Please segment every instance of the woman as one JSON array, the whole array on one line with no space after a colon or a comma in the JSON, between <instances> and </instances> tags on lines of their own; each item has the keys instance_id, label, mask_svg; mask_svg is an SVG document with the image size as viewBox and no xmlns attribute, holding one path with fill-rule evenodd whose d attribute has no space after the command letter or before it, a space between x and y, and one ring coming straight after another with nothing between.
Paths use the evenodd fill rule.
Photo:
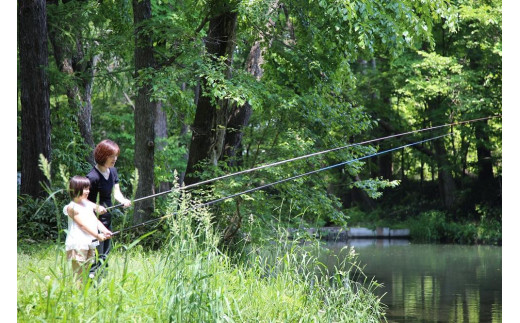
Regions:
<instances>
[{"instance_id":1,"label":"woman","mask_svg":"<svg viewBox=\"0 0 520 323\"><path fill-rule=\"evenodd\" d=\"M111 140L105 139L96 146L94 152L94 156L96 163L95 167L85 176L90 180L90 192L87 199L95 203L103 206L106 208L112 206L112 193L113 191L115 200L127 207L131 205L131 201L125 198L121 192L117 170L114 166L116 162L120 152L119 146ZM97 248L99 257L104 262L111 248L111 239L100 242ZM98 217L105 227L111 230L111 213L107 212ZM102 263L99 260L92 268L90 272L92 276Z\"/></svg>"}]
</instances>

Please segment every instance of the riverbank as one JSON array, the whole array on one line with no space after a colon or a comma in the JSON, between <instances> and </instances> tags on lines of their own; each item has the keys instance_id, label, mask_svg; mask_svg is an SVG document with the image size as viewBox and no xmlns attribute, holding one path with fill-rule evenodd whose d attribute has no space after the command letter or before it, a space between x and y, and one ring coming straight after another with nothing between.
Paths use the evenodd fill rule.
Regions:
<instances>
[{"instance_id":1,"label":"riverbank","mask_svg":"<svg viewBox=\"0 0 520 323\"><path fill-rule=\"evenodd\" d=\"M213 232L209 215L202 210L197 210L197 214L185 214L181 217L169 220L170 233L159 250L153 251L144 250L138 240L125 245L114 239L114 247L107 260L110 264L107 273L91 279L84 277L84 283L78 288L73 279L70 263L66 259L63 244L35 244L18 246L17 269L17 322L54 321L84 321L107 322L141 321L162 322L344 322L380 322L383 318L383 306L374 292L376 284L361 284L350 280L349 271L359 272L359 268L355 266L355 254L349 255L336 268L324 271L317 256L321 250L318 244L303 244L283 238L256 247L251 245L241 254L230 257L217 247L221 236ZM287 236L281 233L279 237Z\"/></svg>"},{"instance_id":2,"label":"riverbank","mask_svg":"<svg viewBox=\"0 0 520 323\"><path fill-rule=\"evenodd\" d=\"M359 226L355 224L350 227L327 227L302 229L295 229L289 230L292 238L303 235L308 235L326 241L346 241L350 239L376 238L393 239L409 239L414 242L429 243L451 243L473 245L492 245L501 246L502 242L502 231L500 222L483 218L478 222L473 221L457 222L447 219L446 214L440 211L430 211L419 214L417 217L403 221L397 228L389 226L378 226L365 223L366 226Z\"/></svg>"},{"instance_id":3,"label":"riverbank","mask_svg":"<svg viewBox=\"0 0 520 323\"><path fill-rule=\"evenodd\" d=\"M319 228L310 228L305 230L306 234L317 237L319 239L329 241L341 241L345 242L350 239L370 238L403 239L410 238L410 229L393 229L386 227L378 227L372 230L368 228L360 227L342 228L344 227L323 227ZM296 234L297 230L290 230L290 238L294 238Z\"/></svg>"}]
</instances>

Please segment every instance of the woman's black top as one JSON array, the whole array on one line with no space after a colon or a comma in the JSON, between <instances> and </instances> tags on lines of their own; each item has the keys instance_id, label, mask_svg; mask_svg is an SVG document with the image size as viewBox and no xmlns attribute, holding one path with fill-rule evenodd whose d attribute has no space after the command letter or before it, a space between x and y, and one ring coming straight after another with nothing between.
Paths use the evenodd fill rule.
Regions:
<instances>
[{"instance_id":1,"label":"woman's black top","mask_svg":"<svg viewBox=\"0 0 520 323\"><path fill-rule=\"evenodd\" d=\"M117 169L114 167L109 168L110 172L108 179L105 179L104 177L98 169L94 167L86 176L90 181L90 192L88 196L88 200L103 206L108 207L112 206L112 192L114 187L119 181ZM107 213L100 215L100 220L106 227L107 223L109 226L111 222L111 215L109 211Z\"/></svg>"}]
</instances>

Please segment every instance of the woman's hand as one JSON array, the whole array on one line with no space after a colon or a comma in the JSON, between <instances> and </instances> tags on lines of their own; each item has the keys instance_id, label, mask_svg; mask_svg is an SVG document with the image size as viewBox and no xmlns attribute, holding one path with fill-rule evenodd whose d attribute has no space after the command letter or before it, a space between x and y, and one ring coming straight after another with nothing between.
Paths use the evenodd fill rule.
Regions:
<instances>
[{"instance_id":1,"label":"woman's hand","mask_svg":"<svg viewBox=\"0 0 520 323\"><path fill-rule=\"evenodd\" d=\"M104 206L98 205L96 209L96 212L99 214L103 214L107 212L106 208Z\"/></svg>"},{"instance_id":2,"label":"woman's hand","mask_svg":"<svg viewBox=\"0 0 520 323\"><path fill-rule=\"evenodd\" d=\"M122 203L124 208L126 208L130 206L131 204L131 200L126 199L122 199L124 200L120 203Z\"/></svg>"}]
</instances>

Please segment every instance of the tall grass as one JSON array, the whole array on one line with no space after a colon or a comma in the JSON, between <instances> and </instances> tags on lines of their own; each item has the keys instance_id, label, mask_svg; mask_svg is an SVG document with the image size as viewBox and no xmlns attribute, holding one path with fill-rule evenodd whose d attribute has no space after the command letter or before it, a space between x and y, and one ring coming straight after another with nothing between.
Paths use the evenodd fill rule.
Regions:
<instances>
[{"instance_id":1,"label":"tall grass","mask_svg":"<svg viewBox=\"0 0 520 323\"><path fill-rule=\"evenodd\" d=\"M236 261L221 252L218 247L220 236L214 229L210 213L205 209L188 210L195 204L189 195L178 199L173 197L168 210L172 215L176 211L182 211L168 219L170 233L162 249L155 251L143 250L138 240L126 245L115 241L115 247L109 257L109 267L105 275L85 282L79 289L74 283L71 269L62 245L39 245L35 248L18 252L18 279L17 314L19 322L45 321L50 322L295 322L379 322L383 316L383 306L373 293L374 283L362 284L354 281L350 278L357 269L354 256L344 259L332 273L317 260L316 246L287 240L285 233L265 247L244 250L240 261Z\"/></svg>"}]
</instances>

